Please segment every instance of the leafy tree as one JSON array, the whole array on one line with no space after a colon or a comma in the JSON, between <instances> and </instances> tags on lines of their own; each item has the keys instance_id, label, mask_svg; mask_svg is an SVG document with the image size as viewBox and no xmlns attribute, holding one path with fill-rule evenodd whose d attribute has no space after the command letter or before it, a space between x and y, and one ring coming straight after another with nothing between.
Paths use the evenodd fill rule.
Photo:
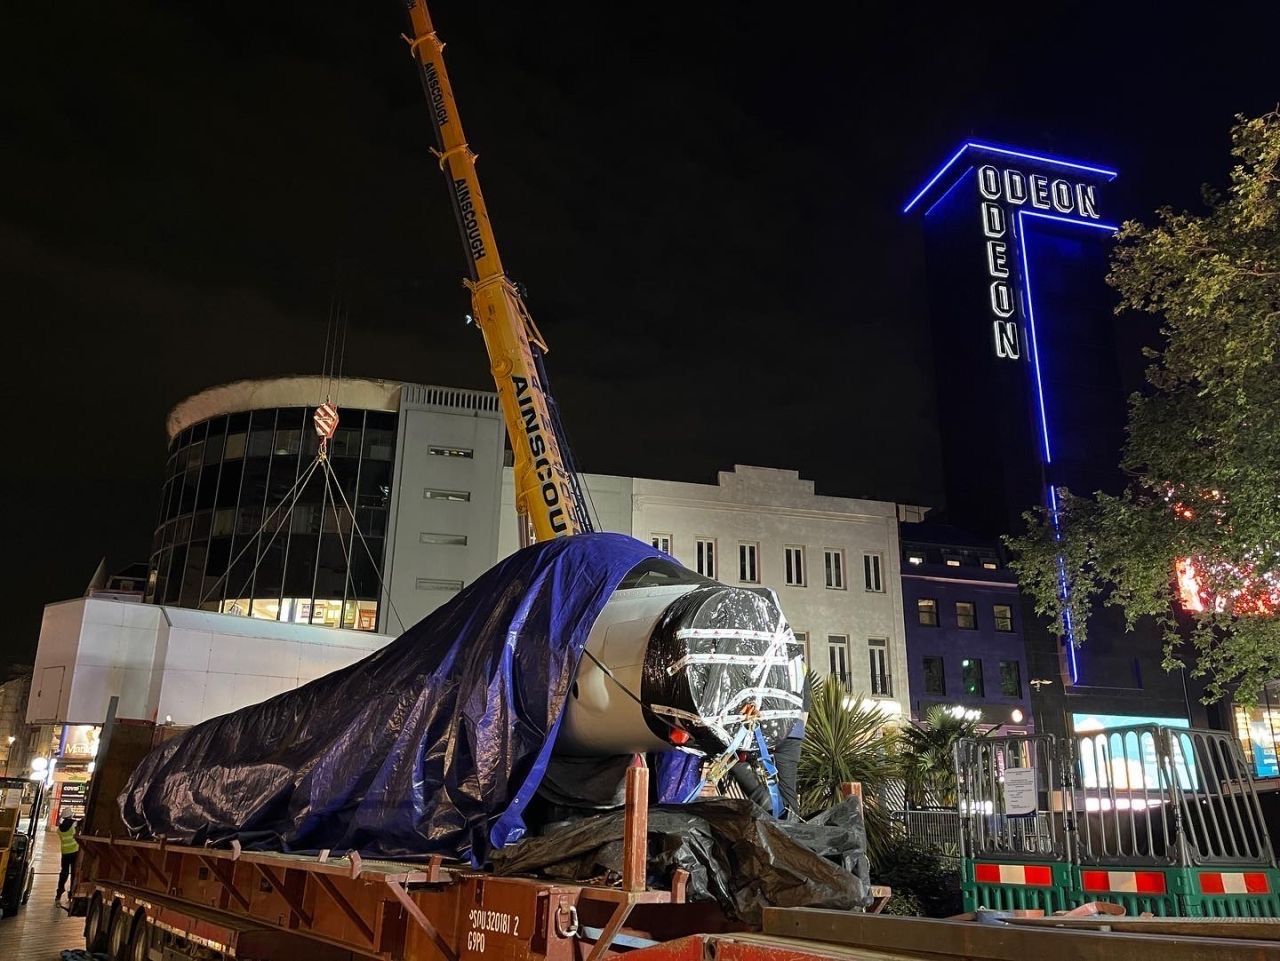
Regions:
<instances>
[{"instance_id":1,"label":"leafy tree","mask_svg":"<svg viewBox=\"0 0 1280 961\"><path fill-rule=\"evenodd\" d=\"M1131 398L1127 439L1121 465L1129 479L1123 494L1080 496L1061 490L1057 518L1042 510L1029 513L1027 532L1010 540L1022 584L1060 633L1068 616L1078 643L1086 639L1088 612L1098 601L1122 608L1130 628L1140 617L1153 616L1165 629L1167 669L1180 667L1179 645L1185 636L1195 653L1192 674L1208 677L1207 698L1214 701L1233 689L1237 700L1251 701L1265 681L1280 676L1280 384L1276 353L1280 336L1280 112L1249 120L1240 117L1233 133L1234 167L1226 194L1205 190L1205 214L1159 210L1153 227L1130 221L1122 226L1108 281L1121 295L1117 311L1141 310L1162 316L1162 348L1147 351L1149 391Z\"/></svg>"},{"instance_id":2,"label":"leafy tree","mask_svg":"<svg viewBox=\"0 0 1280 961\"><path fill-rule=\"evenodd\" d=\"M912 722L901 731L901 763L908 801L915 807L937 806L956 807L958 790L954 761L955 746L962 739L978 735L978 722L956 715L941 704L929 709L923 722Z\"/></svg>"},{"instance_id":3,"label":"leafy tree","mask_svg":"<svg viewBox=\"0 0 1280 961\"><path fill-rule=\"evenodd\" d=\"M863 785L864 814L869 856L874 863L890 832L889 816L879 802L889 784L898 774L894 735L882 713L864 706L864 697L850 693L838 678L812 675L813 698L806 726L798 770L798 787L802 816L810 817L842 801L839 789L844 782L859 782Z\"/></svg>"}]
</instances>

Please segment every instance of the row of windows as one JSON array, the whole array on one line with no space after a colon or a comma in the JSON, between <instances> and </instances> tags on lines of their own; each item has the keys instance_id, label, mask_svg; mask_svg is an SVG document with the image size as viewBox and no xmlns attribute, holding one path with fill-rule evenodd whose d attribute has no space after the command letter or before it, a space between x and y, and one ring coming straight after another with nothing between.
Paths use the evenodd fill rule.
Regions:
<instances>
[{"instance_id":1,"label":"row of windows","mask_svg":"<svg viewBox=\"0 0 1280 961\"><path fill-rule=\"evenodd\" d=\"M797 545L784 546L783 563L786 586L803 587L808 586L806 547ZM746 583L761 583L760 544L752 542L738 542L738 581ZM844 549L823 549L823 577L825 588L843 591L846 587ZM714 579L718 577L717 542L712 538L696 538L695 543L695 570L700 574ZM882 553L874 552L863 552L864 589L869 592L884 593ZM673 555L671 534L655 533L651 535L651 545L667 554Z\"/></svg>"},{"instance_id":2,"label":"row of windows","mask_svg":"<svg viewBox=\"0 0 1280 961\"><path fill-rule=\"evenodd\" d=\"M314 453L319 442L314 432L301 428L274 426L275 412L255 412L255 419L270 416L270 421L252 430L223 434L212 428L207 437L178 450L171 458L169 476L223 462L272 456L279 457L295 457L306 445L308 457ZM334 458L353 458L363 456L367 460L388 461L393 460L395 431L387 429L362 428L358 426L340 428L329 441L328 454Z\"/></svg>"},{"instance_id":3,"label":"row of windows","mask_svg":"<svg viewBox=\"0 0 1280 961\"><path fill-rule=\"evenodd\" d=\"M955 606L956 626L965 630L978 630L977 605L972 601L956 601ZM939 626L939 611L937 599L922 598L917 600L918 623L924 626L935 627ZM999 632L1014 632L1012 605L997 604L992 606L992 614L994 629Z\"/></svg>"},{"instance_id":4,"label":"row of windows","mask_svg":"<svg viewBox=\"0 0 1280 961\"><path fill-rule=\"evenodd\" d=\"M892 681L888 660L888 639L883 637L872 637L867 640L867 651L869 671L869 693L878 696L892 696ZM850 659L850 637L845 634L828 634L827 639L829 673L847 684L852 679L849 669ZM808 633L801 631L794 631L795 637L803 644L807 664L812 664Z\"/></svg>"},{"instance_id":5,"label":"row of windows","mask_svg":"<svg viewBox=\"0 0 1280 961\"><path fill-rule=\"evenodd\" d=\"M372 631L376 629L378 605L376 601L352 599L299 598L286 597L282 598L238 598L222 600L218 609L222 613L295 623L309 623L334 628L341 627L351 630Z\"/></svg>"},{"instance_id":6,"label":"row of windows","mask_svg":"<svg viewBox=\"0 0 1280 961\"><path fill-rule=\"evenodd\" d=\"M947 685L944 659L940 656L924 656L923 662L924 693L934 695L947 695ZM961 692L965 695L979 698L985 696L982 659L966 658L961 661ZM1007 697L1022 697L1021 669L1019 662L1002 660L999 662L1000 678L1000 694Z\"/></svg>"},{"instance_id":7,"label":"row of windows","mask_svg":"<svg viewBox=\"0 0 1280 961\"><path fill-rule=\"evenodd\" d=\"M954 553L943 550L939 552L941 562L949 567L974 566L980 566L987 570L999 570L999 562L989 555L975 556L970 552ZM906 560L912 565L918 565L936 562L923 551L908 551Z\"/></svg>"}]
</instances>

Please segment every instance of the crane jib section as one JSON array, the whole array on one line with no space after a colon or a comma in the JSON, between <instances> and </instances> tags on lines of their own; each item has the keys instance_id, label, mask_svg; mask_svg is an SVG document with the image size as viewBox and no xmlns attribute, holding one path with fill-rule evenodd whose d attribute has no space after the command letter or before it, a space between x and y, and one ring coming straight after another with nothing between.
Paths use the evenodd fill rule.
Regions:
<instances>
[{"instance_id":1,"label":"crane jib section","mask_svg":"<svg viewBox=\"0 0 1280 961\"><path fill-rule=\"evenodd\" d=\"M464 247L474 320L483 335L513 452L517 511L527 519L536 541L581 532L586 515L573 483L535 354L544 355L548 350L517 289L504 270L477 175L475 154L469 149L443 58L444 43L438 38L423 0L406 0L413 34L407 38L419 67L436 143L434 151L444 174Z\"/></svg>"}]
</instances>

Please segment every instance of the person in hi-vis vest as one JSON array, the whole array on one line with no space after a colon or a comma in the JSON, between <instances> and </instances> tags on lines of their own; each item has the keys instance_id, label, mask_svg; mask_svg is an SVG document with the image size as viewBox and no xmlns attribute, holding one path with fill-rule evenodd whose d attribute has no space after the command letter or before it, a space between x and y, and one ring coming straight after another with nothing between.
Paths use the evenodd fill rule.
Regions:
<instances>
[{"instance_id":1,"label":"person in hi-vis vest","mask_svg":"<svg viewBox=\"0 0 1280 961\"><path fill-rule=\"evenodd\" d=\"M77 821L70 817L63 817L58 824L58 834L61 851L61 863L56 896L56 900L61 900L66 889L74 890L74 866L79 847L75 831Z\"/></svg>"}]
</instances>

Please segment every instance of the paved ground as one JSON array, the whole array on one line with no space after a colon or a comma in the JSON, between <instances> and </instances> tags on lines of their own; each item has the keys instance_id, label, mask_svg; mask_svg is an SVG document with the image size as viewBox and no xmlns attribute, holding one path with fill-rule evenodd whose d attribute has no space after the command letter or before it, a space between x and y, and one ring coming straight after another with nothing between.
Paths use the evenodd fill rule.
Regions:
<instances>
[{"instance_id":1,"label":"paved ground","mask_svg":"<svg viewBox=\"0 0 1280 961\"><path fill-rule=\"evenodd\" d=\"M60 863L60 850L56 833L42 831L37 834L35 867L36 873L29 903L14 916L0 919L0 958L4 961L58 961L61 950L68 948L83 948L83 918L71 918L64 908L56 906L54 899Z\"/></svg>"}]
</instances>

